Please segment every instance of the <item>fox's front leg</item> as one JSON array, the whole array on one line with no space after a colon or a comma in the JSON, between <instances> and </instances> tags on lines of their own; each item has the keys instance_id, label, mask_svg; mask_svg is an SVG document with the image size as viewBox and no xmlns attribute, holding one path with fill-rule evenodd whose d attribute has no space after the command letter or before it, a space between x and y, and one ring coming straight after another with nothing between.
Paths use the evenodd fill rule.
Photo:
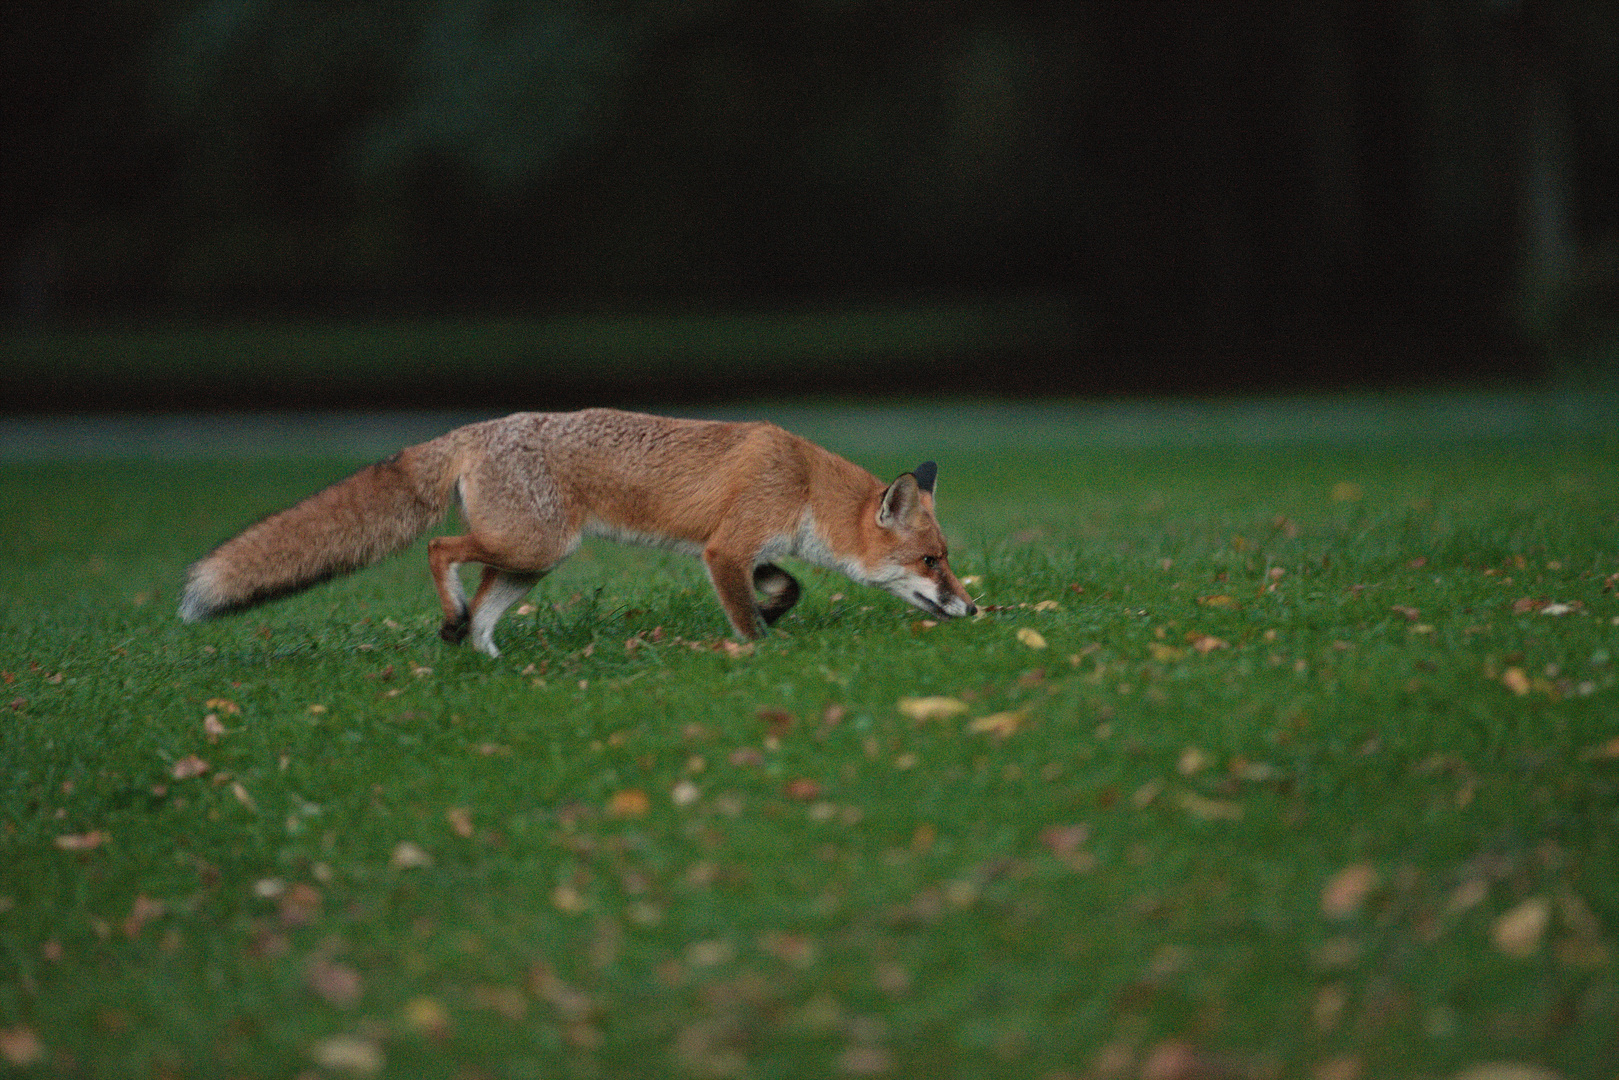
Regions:
<instances>
[{"instance_id":1,"label":"fox's front leg","mask_svg":"<svg viewBox=\"0 0 1619 1080\"><path fill-rule=\"evenodd\" d=\"M752 557L741 557L723 550L710 547L703 552L703 558L712 584L719 600L737 636L745 640L755 640L764 636L765 626L754 594Z\"/></svg>"}]
</instances>

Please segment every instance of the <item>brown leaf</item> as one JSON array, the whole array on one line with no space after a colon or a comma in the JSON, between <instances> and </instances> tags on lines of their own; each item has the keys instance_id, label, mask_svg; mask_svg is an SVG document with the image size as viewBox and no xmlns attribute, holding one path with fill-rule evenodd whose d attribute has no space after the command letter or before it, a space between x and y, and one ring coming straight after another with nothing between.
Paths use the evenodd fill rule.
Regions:
<instances>
[{"instance_id":1,"label":"brown leaf","mask_svg":"<svg viewBox=\"0 0 1619 1080\"><path fill-rule=\"evenodd\" d=\"M619 818L644 816L650 809L650 799L644 791L634 788L619 790L608 800L607 813L612 817Z\"/></svg>"},{"instance_id":2,"label":"brown leaf","mask_svg":"<svg viewBox=\"0 0 1619 1080\"><path fill-rule=\"evenodd\" d=\"M1393 605L1391 608L1392 611L1402 616L1408 621L1415 622L1420 616L1421 612L1418 608L1402 605Z\"/></svg>"},{"instance_id":3,"label":"brown leaf","mask_svg":"<svg viewBox=\"0 0 1619 1080\"><path fill-rule=\"evenodd\" d=\"M1535 612L1546 606L1547 601L1543 598L1522 597L1513 603L1512 608L1513 614L1525 614Z\"/></svg>"},{"instance_id":4,"label":"brown leaf","mask_svg":"<svg viewBox=\"0 0 1619 1080\"><path fill-rule=\"evenodd\" d=\"M818 782L812 779L804 778L794 778L787 783L784 790L786 796L797 801L812 801L820 797L822 787Z\"/></svg>"},{"instance_id":5,"label":"brown leaf","mask_svg":"<svg viewBox=\"0 0 1619 1080\"><path fill-rule=\"evenodd\" d=\"M1089 826L1083 823L1067 825L1051 825L1042 830L1039 838L1041 843L1054 855L1060 858L1074 854L1083 845L1087 842L1089 835Z\"/></svg>"},{"instance_id":6,"label":"brown leaf","mask_svg":"<svg viewBox=\"0 0 1619 1080\"><path fill-rule=\"evenodd\" d=\"M1491 939L1496 948L1504 954L1515 959L1526 959L1538 952L1550 921L1551 909L1549 902L1543 897L1533 897L1524 901L1497 918L1491 927Z\"/></svg>"},{"instance_id":7,"label":"brown leaf","mask_svg":"<svg viewBox=\"0 0 1619 1080\"><path fill-rule=\"evenodd\" d=\"M235 701L223 698L210 698L203 704L206 709L219 711L231 715L239 715L242 711Z\"/></svg>"},{"instance_id":8,"label":"brown leaf","mask_svg":"<svg viewBox=\"0 0 1619 1080\"><path fill-rule=\"evenodd\" d=\"M1230 643L1213 635L1197 635L1189 637L1189 643L1198 652L1205 655L1216 650L1230 648Z\"/></svg>"},{"instance_id":9,"label":"brown leaf","mask_svg":"<svg viewBox=\"0 0 1619 1080\"><path fill-rule=\"evenodd\" d=\"M350 1009L358 1004L363 992L363 981L359 973L353 968L320 955L312 960L306 969L305 976L308 988L336 1009Z\"/></svg>"},{"instance_id":10,"label":"brown leaf","mask_svg":"<svg viewBox=\"0 0 1619 1080\"><path fill-rule=\"evenodd\" d=\"M1233 609L1239 606L1235 598L1227 594L1218 594L1198 597L1195 602L1205 606L1221 609Z\"/></svg>"},{"instance_id":11,"label":"brown leaf","mask_svg":"<svg viewBox=\"0 0 1619 1080\"><path fill-rule=\"evenodd\" d=\"M67 834L55 836L54 843L57 848L68 851L82 851L91 850L100 846L110 839L109 834L98 829L84 834Z\"/></svg>"},{"instance_id":12,"label":"brown leaf","mask_svg":"<svg viewBox=\"0 0 1619 1080\"><path fill-rule=\"evenodd\" d=\"M1614 760L1619 759L1619 735L1604 742L1587 748L1581 753L1581 757L1587 760Z\"/></svg>"},{"instance_id":13,"label":"brown leaf","mask_svg":"<svg viewBox=\"0 0 1619 1080\"><path fill-rule=\"evenodd\" d=\"M1150 654L1155 661L1162 663L1169 663L1183 658L1185 654L1183 649L1157 642L1149 642L1147 646Z\"/></svg>"},{"instance_id":14,"label":"brown leaf","mask_svg":"<svg viewBox=\"0 0 1619 1080\"><path fill-rule=\"evenodd\" d=\"M780 707L766 707L756 710L756 716L767 725L768 734L779 739L789 733L796 723L796 717L789 711Z\"/></svg>"},{"instance_id":15,"label":"brown leaf","mask_svg":"<svg viewBox=\"0 0 1619 1080\"><path fill-rule=\"evenodd\" d=\"M1357 913L1368 895L1378 885L1379 875L1370 864L1361 863L1347 867L1332 878L1323 889L1320 902L1322 913L1329 918L1348 918Z\"/></svg>"},{"instance_id":16,"label":"brown leaf","mask_svg":"<svg viewBox=\"0 0 1619 1080\"><path fill-rule=\"evenodd\" d=\"M25 1026L19 1026L10 1028L0 1028L0 1059L13 1066L23 1068L39 1064L46 1059L46 1049L32 1029Z\"/></svg>"},{"instance_id":17,"label":"brown leaf","mask_svg":"<svg viewBox=\"0 0 1619 1080\"><path fill-rule=\"evenodd\" d=\"M1526 696L1531 690L1532 686L1531 682L1522 669L1518 667L1509 667L1502 673L1501 678L1502 683L1517 696Z\"/></svg>"},{"instance_id":18,"label":"brown leaf","mask_svg":"<svg viewBox=\"0 0 1619 1080\"><path fill-rule=\"evenodd\" d=\"M471 816L470 810L464 807L450 807L445 810L445 817L453 832L458 836L464 839L470 839L474 834L474 828Z\"/></svg>"},{"instance_id":19,"label":"brown leaf","mask_svg":"<svg viewBox=\"0 0 1619 1080\"><path fill-rule=\"evenodd\" d=\"M1453 1080L1560 1080L1560 1074L1552 1070L1540 1066L1511 1062L1490 1062L1472 1066L1456 1074Z\"/></svg>"},{"instance_id":20,"label":"brown leaf","mask_svg":"<svg viewBox=\"0 0 1619 1080\"><path fill-rule=\"evenodd\" d=\"M153 900L142 893L135 898L130 913L124 922L122 928L124 935L129 938L136 938L148 922L164 914L166 907L162 901Z\"/></svg>"},{"instance_id":21,"label":"brown leaf","mask_svg":"<svg viewBox=\"0 0 1619 1080\"><path fill-rule=\"evenodd\" d=\"M323 900L320 890L314 886L303 882L298 882L288 887L280 896L279 915L281 923L285 926L306 925L320 916Z\"/></svg>"},{"instance_id":22,"label":"brown leaf","mask_svg":"<svg viewBox=\"0 0 1619 1080\"><path fill-rule=\"evenodd\" d=\"M1199 748L1195 747L1186 747L1180 754L1177 764L1177 770L1182 776L1191 777L1207 769L1212 763L1208 755Z\"/></svg>"},{"instance_id":23,"label":"brown leaf","mask_svg":"<svg viewBox=\"0 0 1619 1080\"><path fill-rule=\"evenodd\" d=\"M210 768L210 764L194 754L185 756L174 763L171 769L171 777L176 780L182 780L195 777L207 772Z\"/></svg>"}]
</instances>

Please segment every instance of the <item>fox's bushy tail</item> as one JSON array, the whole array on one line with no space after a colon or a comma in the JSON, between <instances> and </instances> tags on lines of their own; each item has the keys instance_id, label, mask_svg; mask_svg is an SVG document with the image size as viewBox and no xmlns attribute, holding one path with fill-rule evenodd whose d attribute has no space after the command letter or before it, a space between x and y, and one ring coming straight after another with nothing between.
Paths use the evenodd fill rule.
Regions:
<instances>
[{"instance_id":1,"label":"fox's bushy tail","mask_svg":"<svg viewBox=\"0 0 1619 1080\"><path fill-rule=\"evenodd\" d=\"M405 548L445 515L454 492L454 451L447 438L412 447L357 472L285 510L265 518L224 543L190 568L178 612L184 621L194 622L256 606L374 563Z\"/></svg>"}]
</instances>

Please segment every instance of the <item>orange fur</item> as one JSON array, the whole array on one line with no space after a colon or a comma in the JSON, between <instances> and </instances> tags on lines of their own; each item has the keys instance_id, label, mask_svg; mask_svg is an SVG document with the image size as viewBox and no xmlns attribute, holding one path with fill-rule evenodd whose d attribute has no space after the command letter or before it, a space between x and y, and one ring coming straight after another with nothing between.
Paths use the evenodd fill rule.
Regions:
<instances>
[{"instance_id":1,"label":"orange fur","mask_svg":"<svg viewBox=\"0 0 1619 1080\"><path fill-rule=\"evenodd\" d=\"M454 642L471 634L476 647L497 656L491 632L501 613L590 534L686 551L702 557L722 607L738 636L756 639L798 599L798 583L772 561L787 554L842 571L860 582L880 586L937 615L965 615L977 610L949 568L944 540L933 514L932 463L885 486L862 468L772 424L681 420L599 409L563 414L522 413L461 428L406 450L244 530L192 567L180 611L187 622L243 609L379 560L406 547L459 500L467 532L432 540L428 556L445 619L441 635ZM455 569L470 561L485 567L479 589L468 602Z\"/></svg>"}]
</instances>

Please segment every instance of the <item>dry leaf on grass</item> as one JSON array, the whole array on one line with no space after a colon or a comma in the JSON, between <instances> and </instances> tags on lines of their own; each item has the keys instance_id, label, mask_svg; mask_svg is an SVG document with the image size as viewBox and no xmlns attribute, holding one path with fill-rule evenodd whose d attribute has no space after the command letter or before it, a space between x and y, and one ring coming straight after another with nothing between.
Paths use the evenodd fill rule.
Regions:
<instances>
[{"instance_id":1,"label":"dry leaf on grass","mask_svg":"<svg viewBox=\"0 0 1619 1080\"><path fill-rule=\"evenodd\" d=\"M791 780L785 785L784 793L788 798L798 801L809 802L819 798L822 790L821 786L817 781L807 778L796 778Z\"/></svg>"},{"instance_id":2,"label":"dry leaf on grass","mask_svg":"<svg viewBox=\"0 0 1619 1080\"><path fill-rule=\"evenodd\" d=\"M1360 863L1348 867L1333 876L1323 889L1320 904L1323 915L1339 919L1351 917L1359 911L1369 893L1378 885L1379 874L1370 864Z\"/></svg>"},{"instance_id":3,"label":"dry leaf on grass","mask_svg":"<svg viewBox=\"0 0 1619 1080\"><path fill-rule=\"evenodd\" d=\"M1586 748L1580 755L1583 759L1604 761L1611 760L1619 760L1619 737L1615 737L1605 742Z\"/></svg>"},{"instance_id":4,"label":"dry leaf on grass","mask_svg":"<svg viewBox=\"0 0 1619 1080\"><path fill-rule=\"evenodd\" d=\"M1189 637L1189 645L1199 653L1205 655L1215 650L1230 648L1230 644L1223 639L1210 635L1203 634Z\"/></svg>"},{"instance_id":5,"label":"dry leaf on grass","mask_svg":"<svg viewBox=\"0 0 1619 1080\"><path fill-rule=\"evenodd\" d=\"M1456 1074L1453 1080L1560 1080L1560 1074L1552 1070L1540 1066L1511 1062L1490 1062L1472 1066Z\"/></svg>"},{"instance_id":6,"label":"dry leaf on grass","mask_svg":"<svg viewBox=\"0 0 1619 1080\"><path fill-rule=\"evenodd\" d=\"M455 834L464 839L470 839L474 834L474 830L470 810L464 807L450 807L445 810L445 817Z\"/></svg>"},{"instance_id":7,"label":"dry leaf on grass","mask_svg":"<svg viewBox=\"0 0 1619 1080\"><path fill-rule=\"evenodd\" d=\"M406 1026L417 1033L434 1038L442 1039L447 1035L449 1027L449 1014L443 1005L435 998L424 996L418 996L407 1001L402 1010L402 1018Z\"/></svg>"},{"instance_id":8,"label":"dry leaf on grass","mask_svg":"<svg viewBox=\"0 0 1619 1080\"><path fill-rule=\"evenodd\" d=\"M171 769L171 775L174 780L181 780L192 778L207 772L210 768L210 764L194 754L185 756L174 763Z\"/></svg>"},{"instance_id":9,"label":"dry leaf on grass","mask_svg":"<svg viewBox=\"0 0 1619 1080\"><path fill-rule=\"evenodd\" d=\"M1048 647L1046 640L1037 630L1027 627L1017 629L1016 637L1019 642L1034 650L1042 650Z\"/></svg>"},{"instance_id":10,"label":"dry leaf on grass","mask_svg":"<svg viewBox=\"0 0 1619 1080\"><path fill-rule=\"evenodd\" d=\"M210 712L204 717L203 724L205 734L210 744L216 744L221 737L231 733L219 719L218 714Z\"/></svg>"},{"instance_id":11,"label":"dry leaf on grass","mask_svg":"<svg viewBox=\"0 0 1619 1080\"><path fill-rule=\"evenodd\" d=\"M320 890L308 883L298 882L290 886L280 895L279 916L281 923L285 926L296 926L308 924L320 916L323 900Z\"/></svg>"},{"instance_id":12,"label":"dry leaf on grass","mask_svg":"<svg viewBox=\"0 0 1619 1080\"><path fill-rule=\"evenodd\" d=\"M1550 921L1551 907L1545 897L1532 897L1499 916L1491 926L1491 941L1500 952L1515 959L1526 959L1538 952Z\"/></svg>"},{"instance_id":13,"label":"dry leaf on grass","mask_svg":"<svg viewBox=\"0 0 1619 1080\"><path fill-rule=\"evenodd\" d=\"M411 841L401 841L394 849L390 858L390 865L397 869L430 868L433 864L432 856L419 845Z\"/></svg>"},{"instance_id":14,"label":"dry leaf on grass","mask_svg":"<svg viewBox=\"0 0 1619 1080\"><path fill-rule=\"evenodd\" d=\"M650 810L651 800L644 791L632 788L618 791L607 802L607 813L612 817L619 818L643 816Z\"/></svg>"},{"instance_id":15,"label":"dry leaf on grass","mask_svg":"<svg viewBox=\"0 0 1619 1080\"><path fill-rule=\"evenodd\" d=\"M309 964L305 972L306 983L309 989L335 1008L350 1009L357 1005L363 993L363 981L359 973L354 968L322 956L316 956Z\"/></svg>"},{"instance_id":16,"label":"dry leaf on grass","mask_svg":"<svg viewBox=\"0 0 1619 1080\"><path fill-rule=\"evenodd\" d=\"M110 838L108 834L100 830L94 830L87 833L58 835L54 840L54 845L61 850L70 851L81 851L92 850L102 845Z\"/></svg>"},{"instance_id":17,"label":"dry leaf on grass","mask_svg":"<svg viewBox=\"0 0 1619 1080\"><path fill-rule=\"evenodd\" d=\"M1158 642L1148 642L1148 650L1153 660L1162 663L1174 662L1183 658L1186 653L1183 649Z\"/></svg>"},{"instance_id":18,"label":"dry leaf on grass","mask_svg":"<svg viewBox=\"0 0 1619 1080\"><path fill-rule=\"evenodd\" d=\"M968 705L964 702L952 697L936 696L908 697L899 699L897 708L901 714L914 721L919 722L948 719L967 711Z\"/></svg>"},{"instance_id":19,"label":"dry leaf on grass","mask_svg":"<svg viewBox=\"0 0 1619 1080\"><path fill-rule=\"evenodd\" d=\"M695 804L700 798L701 792L697 785L688 779L683 779L675 784L671 791L671 802L678 807L685 807Z\"/></svg>"},{"instance_id":20,"label":"dry leaf on grass","mask_svg":"<svg viewBox=\"0 0 1619 1080\"><path fill-rule=\"evenodd\" d=\"M0 1029L0 1059L13 1066L20 1068L28 1067L43 1062L46 1057L45 1048L32 1029L25 1026Z\"/></svg>"},{"instance_id":21,"label":"dry leaf on grass","mask_svg":"<svg viewBox=\"0 0 1619 1080\"><path fill-rule=\"evenodd\" d=\"M221 698L210 698L204 704L205 709L214 710L231 715L238 715L242 712L238 704L229 699Z\"/></svg>"},{"instance_id":22,"label":"dry leaf on grass","mask_svg":"<svg viewBox=\"0 0 1619 1080\"><path fill-rule=\"evenodd\" d=\"M974 733L985 733L992 734L1000 738L1006 738L1021 729L1027 719L1027 713L1022 710L995 713L972 720L967 726L968 730Z\"/></svg>"},{"instance_id":23,"label":"dry leaf on grass","mask_svg":"<svg viewBox=\"0 0 1619 1080\"><path fill-rule=\"evenodd\" d=\"M1208 798L1193 792L1185 792L1178 796L1177 801L1182 809L1195 818L1205 821L1226 820L1241 820L1245 814L1242 807L1239 803Z\"/></svg>"},{"instance_id":24,"label":"dry leaf on grass","mask_svg":"<svg viewBox=\"0 0 1619 1080\"><path fill-rule=\"evenodd\" d=\"M375 1075L382 1070L385 1060L382 1050L375 1041L356 1035L343 1034L330 1037L314 1044L309 1051L311 1059L320 1067L334 1071L363 1076Z\"/></svg>"}]
</instances>

